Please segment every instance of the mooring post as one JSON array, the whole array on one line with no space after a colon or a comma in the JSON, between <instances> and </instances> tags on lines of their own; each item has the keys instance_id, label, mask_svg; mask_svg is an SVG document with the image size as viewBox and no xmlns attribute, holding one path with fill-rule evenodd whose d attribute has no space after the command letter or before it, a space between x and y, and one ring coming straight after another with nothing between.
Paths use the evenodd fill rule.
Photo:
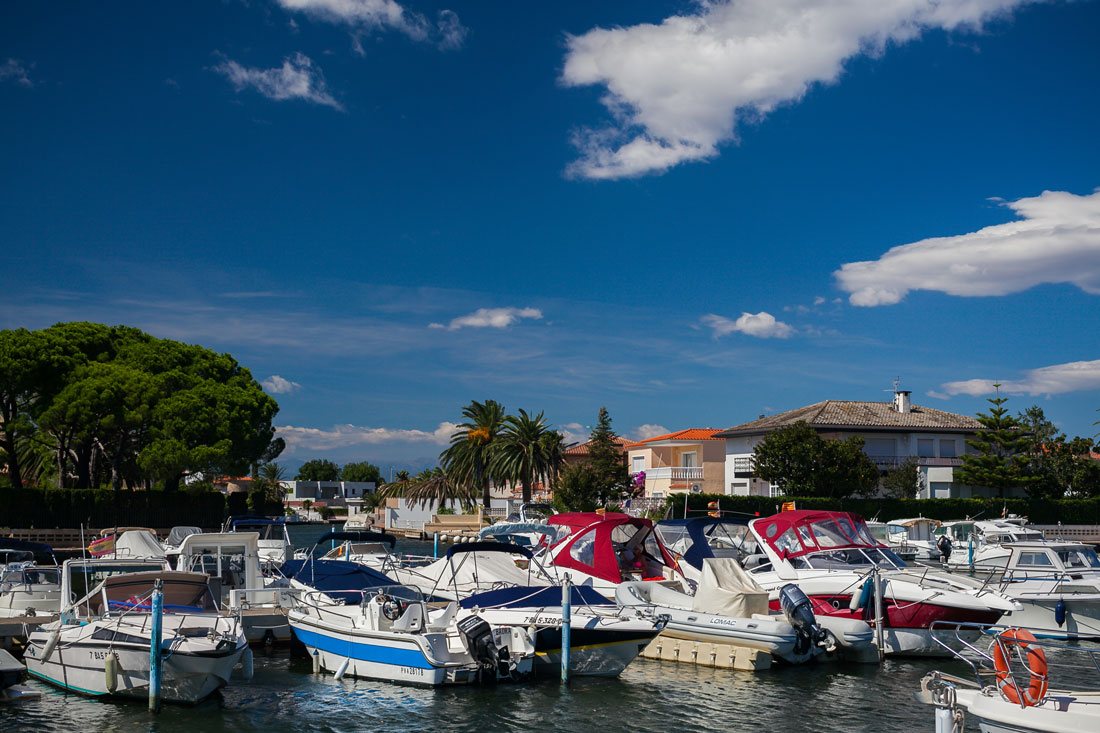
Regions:
<instances>
[{"instance_id":1,"label":"mooring post","mask_svg":"<svg viewBox=\"0 0 1100 733\"><path fill-rule=\"evenodd\" d=\"M437 530L434 534L433 558L438 559L439 555L439 533Z\"/></svg>"},{"instance_id":2,"label":"mooring post","mask_svg":"<svg viewBox=\"0 0 1100 733\"><path fill-rule=\"evenodd\" d=\"M885 654L884 635L885 615L882 580L879 569L876 567L873 571L873 583L875 610L875 624L876 642L878 649L878 654L880 663L884 661Z\"/></svg>"},{"instance_id":3,"label":"mooring post","mask_svg":"<svg viewBox=\"0 0 1100 733\"><path fill-rule=\"evenodd\" d=\"M562 588L562 616L561 639L561 683L565 685L569 684L570 659L571 655L571 584L569 575L565 573Z\"/></svg>"},{"instance_id":4,"label":"mooring post","mask_svg":"<svg viewBox=\"0 0 1100 733\"><path fill-rule=\"evenodd\" d=\"M156 579L151 601L151 627L149 681L148 708L153 713L159 712L161 697L161 649L162 627L163 597L163 580Z\"/></svg>"},{"instance_id":5,"label":"mooring post","mask_svg":"<svg viewBox=\"0 0 1100 733\"><path fill-rule=\"evenodd\" d=\"M974 554L973 533L968 538L967 554L969 571L972 573L974 570Z\"/></svg>"}]
</instances>

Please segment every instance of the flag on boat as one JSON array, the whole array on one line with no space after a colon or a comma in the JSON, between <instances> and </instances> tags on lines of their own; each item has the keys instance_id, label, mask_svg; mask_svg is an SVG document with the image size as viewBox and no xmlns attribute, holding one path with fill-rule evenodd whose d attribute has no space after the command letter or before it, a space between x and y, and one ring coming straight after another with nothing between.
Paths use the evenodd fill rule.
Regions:
<instances>
[{"instance_id":1,"label":"flag on boat","mask_svg":"<svg viewBox=\"0 0 1100 733\"><path fill-rule=\"evenodd\" d=\"M606 514L606 508L600 507L595 510L596 514L602 517Z\"/></svg>"},{"instance_id":2,"label":"flag on boat","mask_svg":"<svg viewBox=\"0 0 1100 733\"><path fill-rule=\"evenodd\" d=\"M712 501L707 504L708 512L708 516L716 518L721 516L719 501Z\"/></svg>"},{"instance_id":3,"label":"flag on boat","mask_svg":"<svg viewBox=\"0 0 1100 733\"><path fill-rule=\"evenodd\" d=\"M88 552L94 557L101 557L115 551L115 538L112 534L111 536L103 537L93 541L88 546Z\"/></svg>"},{"instance_id":4,"label":"flag on boat","mask_svg":"<svg viewBox=\"0 0 1100 733\"><path fill-rule=\"evenodd\" d=\"M781 512L792 511L797 511L796 502L792 501L788 502L783 502L781 505Z\"/></svg>"}]
</instances>

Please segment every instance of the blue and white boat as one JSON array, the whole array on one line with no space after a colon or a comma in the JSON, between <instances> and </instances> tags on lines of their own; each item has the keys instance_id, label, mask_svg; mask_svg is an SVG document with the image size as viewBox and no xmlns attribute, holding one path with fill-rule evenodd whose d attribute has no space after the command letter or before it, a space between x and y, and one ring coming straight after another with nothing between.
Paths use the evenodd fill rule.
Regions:
<instances>
[{"instance_id":1,"label":"blue and white boat","mask_svg":"<svg viewBox=\"0 0 1100 733\"><path fill-rule=\"evenodd\" d=\"M469 616L457 621L458 605L452 602L442 609L429 609L419 590L406 586L387 586L357 592L361 600L354 604L339 604L321 590L301 594L287 616L294 632L315 660L316 668L335 673L338 679L346 676L428 686L503 680L523 680L532 672L535 649L531 634L521 626L492 626L477 616ZM345 590L339 594L345 596L352 592Z\"/></svg>"}]
</instances>

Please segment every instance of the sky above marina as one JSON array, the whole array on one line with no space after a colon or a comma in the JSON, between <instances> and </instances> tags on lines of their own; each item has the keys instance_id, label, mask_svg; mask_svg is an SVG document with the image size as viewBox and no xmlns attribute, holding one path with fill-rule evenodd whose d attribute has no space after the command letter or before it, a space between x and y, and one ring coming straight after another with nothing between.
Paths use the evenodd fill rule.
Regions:
<instances>
[{"instance_id":1,"label":"sky above marina","mask_svg":"<svg viewBox=\"0 0 1100 733\"><path fill-rule=\"evenodd\" d=\"M688 427L723 427L825 399L888 400L896 377L921 405L974 415L1000 381L1013 412L1037 403L1069 435L1095 435L1100 417L1100 3L985 0L484 3L424 0L214 0L188 3L6 3L0 11L0 328L37 328L68 319L120 323L234 354L277 399L288 465L316 456L414 468L433 463L468 401L495 398L511 410L540 411L571 440L583 439L602 405L620 433L639 438Z\"/></svg>"}]
</instances>

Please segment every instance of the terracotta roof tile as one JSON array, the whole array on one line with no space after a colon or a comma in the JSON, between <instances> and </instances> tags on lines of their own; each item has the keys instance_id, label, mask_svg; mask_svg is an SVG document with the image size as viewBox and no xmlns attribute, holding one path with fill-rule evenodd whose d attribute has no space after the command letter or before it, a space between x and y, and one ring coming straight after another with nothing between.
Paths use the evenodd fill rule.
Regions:
<instances>
[{"instance_id":1,"label":"terracotta roof tile","mask_svg":"<svg viewBox=\"0 0 1100 733\"><path fill-rule=\"evenodd\" d=\"M564 455L571 456L587 456L589 453L589 446L591 441L578 444L568 448L564 451ZM615 436L613 441L621 447L624 447L630 444L631 441L621 437Z\"/></svg>"},{"instance_id":2,"label":"terracotta roof tile","mask_svg":"<svg viewBox=\"0 0 1100 733\"><path fill-rule=\"evenodd\" d=\"M632 442L631 447L654 443L670 441L692 441L715 440L723 440L717 434L723 431L718 429L708 428L691 428L654 437L633 443Z\"/></svg>"},{"instance_id":3,"label":"terracotta roof tile","mask_svg":"<svg viewBox=\"0 0 1100 733\"><path fill-rule=\"evenodd\" d=\"M900 413L895 410L893 402L874 402L828 400L791 410L738 425L719 433L719 437L731 437L735 435L762 433L803 421L818 429L834 428L903 429L953 431L975 431L982 428L981 423L974 418L931 408L913 405L909 413Z\"/></svg>"}]
</instances>

